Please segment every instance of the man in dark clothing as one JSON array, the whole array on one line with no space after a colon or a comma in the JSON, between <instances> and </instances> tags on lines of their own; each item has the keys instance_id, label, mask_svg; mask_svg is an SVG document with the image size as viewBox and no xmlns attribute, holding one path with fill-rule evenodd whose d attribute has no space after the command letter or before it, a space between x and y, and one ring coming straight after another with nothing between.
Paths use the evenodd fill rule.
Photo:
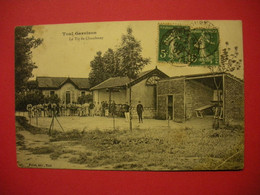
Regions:
<instances>
[{"instance_id":1,"label":"man in dark clothing","mask_svg":"<svg viewBox=\"0 0 260 195\"><path fill-rule=\"evenodd\" d=\"M143 122L142 115L144 109L143 108L143 104L142 106L141 101L139 101L137 107L137 112L139 120L139 124L141 122Z\"/></svg>"}]
</instances>

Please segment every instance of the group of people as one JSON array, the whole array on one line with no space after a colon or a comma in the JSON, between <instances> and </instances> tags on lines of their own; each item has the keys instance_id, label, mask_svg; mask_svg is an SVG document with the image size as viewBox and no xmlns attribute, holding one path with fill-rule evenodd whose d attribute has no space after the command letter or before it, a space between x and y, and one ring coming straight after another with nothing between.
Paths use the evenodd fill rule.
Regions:
<instances>
[{"instance_id":1,"label":"group of people","mask_svg":"<svg viewBox=\"0 0 260 195\"><path fill-rule=\"evenodd\" d=\"M26 108L28 112L28 116L31 118L36 117L41 117L64 116L106 116L110 116L125 117L127 121L129 120L130 116L129 111L130 107L128 103L122 104L116 104L114 100L109 104L105 101L100 102L102 103L96 103L96 104L92 102L88 103L80 104L75 103L75 102L67 104L63 103L62 104L48 103L40 104L36 105L28 104ZM139 122L142 122L142 114L144 109L140 101L139 100L139 104L137 106L137 113L139 118Z\"/></svg>"}]
</instances>

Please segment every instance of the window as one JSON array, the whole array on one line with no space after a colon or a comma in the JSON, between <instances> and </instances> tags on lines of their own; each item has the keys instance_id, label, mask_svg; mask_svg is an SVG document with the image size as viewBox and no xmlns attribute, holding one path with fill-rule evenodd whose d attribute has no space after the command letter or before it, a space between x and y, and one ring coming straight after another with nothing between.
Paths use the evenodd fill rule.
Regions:
<instances>
[{"instance_id":1,"label":"window","mask_svg":"<svg viewBox=\"0 0 260 195\"><path fill-rule=\"evenodd\" d=\"M50 91L50 96L52 96L56 93L54 91Z\"/></svg>"}]
</instances>

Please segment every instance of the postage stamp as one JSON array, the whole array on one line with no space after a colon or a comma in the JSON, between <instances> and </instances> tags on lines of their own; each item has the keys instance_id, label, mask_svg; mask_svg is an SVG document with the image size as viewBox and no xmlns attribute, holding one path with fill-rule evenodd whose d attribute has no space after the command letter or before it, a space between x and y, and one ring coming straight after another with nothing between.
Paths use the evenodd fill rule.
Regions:
<instances>
[{"instance_id":1,"label":"postage stamp","mask_svg":"<svg viewBox=\"0 0 260 195\"><path fill-rule=\"evenodd\" d=\"M193 29L188 26L168 25L159 25L159 45L158 62L166 62L176 64L201 65L219 65L219 36L218 29L214 28L210 29L203 28Z\"/></svg>"},{"instance_id":2,"label":"postage stamp","mask_svg":"<svg viewBox=\"0 0 260 195\"><path fill-rule=\"evenodd\" d=\"M193 29L191 30L190 39L190 59L190 65L206 65L204 64L211 65L218 65L219 63L219 37L218 30L216 29Z\"/></svg>"},{"instance_id":3,"label":"postage stamp","mask_svg":"<svg viewBox=\"0 0 260 195\"><path fill-rule=\"evenodd\" d=\"M189 57L189 47L190 27L188 26L182 26L164 25L160 25L159 28L159 61L164 61L174 63L184 63L184 64L188 63Z\"/></svg>"}]
</instances>

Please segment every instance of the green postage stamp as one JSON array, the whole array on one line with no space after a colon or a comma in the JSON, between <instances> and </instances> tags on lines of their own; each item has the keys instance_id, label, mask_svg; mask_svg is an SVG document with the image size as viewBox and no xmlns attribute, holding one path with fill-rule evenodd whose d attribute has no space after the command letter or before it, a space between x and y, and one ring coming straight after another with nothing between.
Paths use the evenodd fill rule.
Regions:
<instances>
[{"instance_id":1,"label":"green postage stamp","mask_svg":"<svg viewBox=\"0 0 260 195\"><path fill-rule=\"evenodd\" d=\"M219 65L219 34L218 29L214 28L211 29L207 28L198 28L193 29L189 26L167 25L159 25L159 47L158 62L166 62L176 64L201 65Z\"/></svg>"}]
</instances>

